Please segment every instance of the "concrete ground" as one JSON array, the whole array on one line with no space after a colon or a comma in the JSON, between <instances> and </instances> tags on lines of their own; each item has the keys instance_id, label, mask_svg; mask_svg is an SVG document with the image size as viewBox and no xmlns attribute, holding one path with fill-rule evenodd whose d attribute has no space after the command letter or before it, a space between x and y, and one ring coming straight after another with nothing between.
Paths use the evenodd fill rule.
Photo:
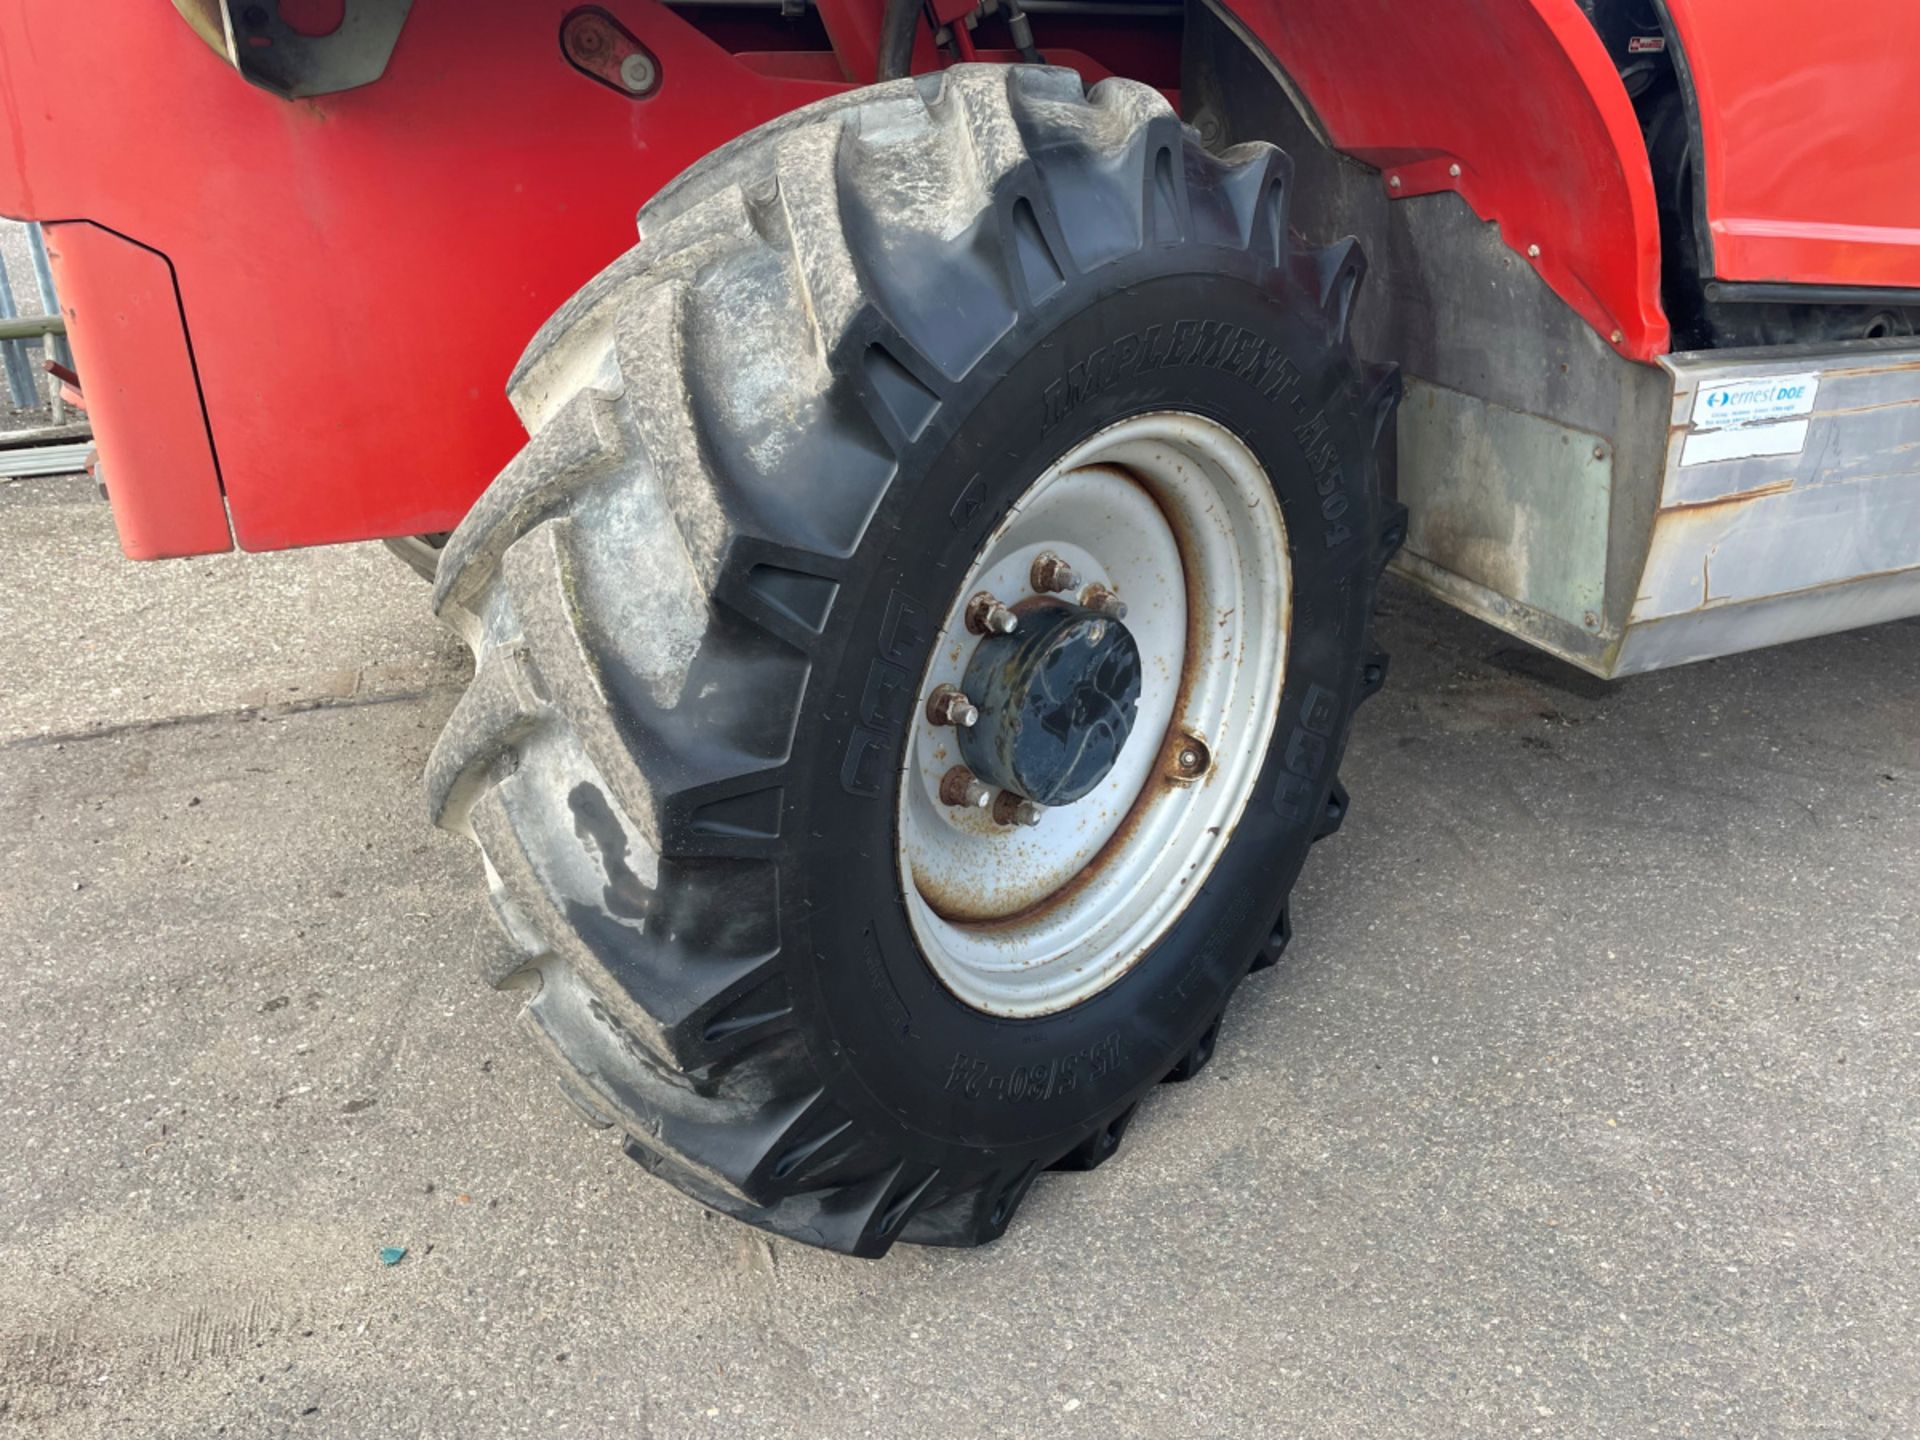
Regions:
<instances>
[{"instance_id":1,"label":"concrete ground","mask_svg":"<svg viewBox=\"0 0 1920 1440\"><path fill-rule=\"evenodd\" d=\"M426 827L417 774L466 668L429 616L420 583L376 548L136 567L117 558L106 512L83 481L0 487L0 1134L0 1436L222 1436L1912 1436L1920 1427L1920 624L1910 622L1601 687L1394 587L1382 622L1395 670L1352 742L1352 818L1308 867L1288 961L1244 987L1211 1069L1150 1103L1114 1164L1040 1184L1005 1241L973 1254L904 1249L868 1265L766 1240L661 1189L574 1115L471 962L496 941L469 848Z\"/></svg>"}]
</instances>

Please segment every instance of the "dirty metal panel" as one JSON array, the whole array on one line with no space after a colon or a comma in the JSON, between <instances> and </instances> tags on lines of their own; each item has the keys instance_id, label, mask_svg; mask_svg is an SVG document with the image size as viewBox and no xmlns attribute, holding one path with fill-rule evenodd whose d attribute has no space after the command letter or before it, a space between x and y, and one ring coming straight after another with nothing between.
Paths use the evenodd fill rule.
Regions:
<instances>
[{"instance_id":1,"label":"dirty metal panel","mask_svg":"<svg viewBox=\"0 0 1920 1440\"><path fill-rule=\"evenodd\" d=\"M1612 674L1624 675L1660 669L1920 615L1920 566L1887 574L1863 576L1846 582L1772 596L1740 604L1715 605L1636 626L1628 635Z\"/></svg>"},{"instance_id":2,"label":"dirty metal panel","mask_svg":"<svg viewBox=\"0 0 1920 1440\"><path fill-rule=\"evenodd\" d=\"M1598 628L1605 592L1609 513L1613 479L1613 448L1603 437L1411 377L1399 413L1399 489L1411 515L1407 553L1532 609L1589 630Z\"/></svg>"},{"instance_id":3,"label":"dirty metal panel","mask_svg":"<svg viewBox=\"0 0 1920 1440\"><path fill-rule=\"evenodd\" d=\"M1920 347L1909 339L1839 346L1676 355L1662 362L1674 380L1666 467L1646 564L1614 673L1631 673L1920 612ZM1792 391L1804 377L1816 382L1804 412L1805 433L1786 454L1747 454L1701 463L1699 436L1716 430L1700 397L1751 385L1757 395L1775 384ZM1769 449L1797 416L1756 412L1744 428L1776 432L1760 446Z\"/></svg>"}]
</instances>

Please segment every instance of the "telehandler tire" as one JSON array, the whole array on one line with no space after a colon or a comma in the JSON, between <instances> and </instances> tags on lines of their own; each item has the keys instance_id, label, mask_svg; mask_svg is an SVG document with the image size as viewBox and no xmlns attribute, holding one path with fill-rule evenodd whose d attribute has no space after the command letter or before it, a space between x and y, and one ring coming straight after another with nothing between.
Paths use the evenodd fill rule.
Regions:
<instances>
[{"instance_id":1,"label":"telehandler tire","mask_svg":"<svg viewBox=\"0 0 1920 1440\"><path fill-rule=\"evenodd\" d=\"M698 1201L781 1236L870 1257L899 1241L970 1246L1000 1235L1038 1174L1100 1165L1145 1094L1206 1064L1232 991L1285 945L1288 895L1309 847L1345 813L1336 773L1355 706L1385 675L1367 639L1377 577L1405 527L1374 459L1399 389L1394 371L1355 360L1347 327L1364 260L1353 242L1306 250L1288 237L1289 160L1264 144L1210 155L1150 88L1038 67L965 66L824 101L751 132L697 164L640 212L640 244L587 285L533 340L508 387L531 438L452 536L437 564L436 609L473 647L477 672L428 762L435 820L476 840L507 945L487 980L524 993L524 1015L587 1114L622 1131L633 1158Z\"/></svg>"}]
</instances>

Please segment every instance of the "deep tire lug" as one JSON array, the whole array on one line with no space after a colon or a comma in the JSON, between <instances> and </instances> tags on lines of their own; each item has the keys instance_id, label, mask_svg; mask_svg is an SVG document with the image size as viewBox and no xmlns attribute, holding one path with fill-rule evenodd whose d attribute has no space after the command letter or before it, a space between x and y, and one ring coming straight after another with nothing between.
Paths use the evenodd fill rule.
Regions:
<instances>
[{"instance_id":1,"label":"deep tire lug","mask_svg":"<svg viewBox=\"0 0 1920 1440\"><path fill-rule=\"evenodd\" d=\"M1384 685L1387 677L1389 658L1385 652L1372 652L1362 661L1361 674L1360 698L1364 700L1378 693Z\"/></svg>"},{"instance_id":2,"label":"deep tire lug","mask_svg":"<svg viewBox=\"0 0 1920 1440\"><path fill-rule=\"evenodd\" d=\"M1223 1016L1223 1012L1215 1017L1192 1047L1164 1076L1164 1083L1183 1083L1197 1076L1213 1057Z\"/></svg>"},{"instance_id":3,"label":"deep tire lug","mask_svg":"<svg viewBox=\"0 0 1920 1440\"><path fill-rule=\"evenodd\" d=\"M1272 968L1282 957L1292 937L1292 929L1290 917L1290 908L1283 907L1266 942L1256 953L1250 967L1250 973Z\"/></svg>"},{"instance_id":4,"label":"deep tire lug","mask_svg":"<svg viewBox=\"0 0 1920 1440\"><path fill-rule=\"evenodd\" d=\"M1125 1131L1138 1109L1137 1102L1097 1129L1047 1168L1053 1171L1082 1172L1093 1170L1111 1158L1117 1152Z\"/></svg>"},{"instance_id":5,"label":"deep tire lug","mask_svg":"<svg viewBox=\"0 0 1920 1440\"><path fill-rule=\"evenodd\" d=\"M1342 783L1336 778L1330 787L1323 818L1314 836L1315 842L1327 838L1338 832L1344 822L1349 804L1348 792Z\"/></svg>"}]
</instances>

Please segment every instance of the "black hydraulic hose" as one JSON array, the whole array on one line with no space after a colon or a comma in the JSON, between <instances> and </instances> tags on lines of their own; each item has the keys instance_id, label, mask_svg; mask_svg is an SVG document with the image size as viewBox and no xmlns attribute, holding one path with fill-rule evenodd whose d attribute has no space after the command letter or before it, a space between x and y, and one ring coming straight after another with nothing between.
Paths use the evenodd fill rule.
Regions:
<instances>
[{"instance_id":1,"label":"black hydraulic hose","mask_svg":"<svg viewBox=\"0 0 1920 1440\"><path fill-rule=\"evenodd\" d=\"M911 73L914 44L921 15L921 0L885 0L878 44L877 79L882 82L905 77Z\"/></svg>"}]
</instances>

